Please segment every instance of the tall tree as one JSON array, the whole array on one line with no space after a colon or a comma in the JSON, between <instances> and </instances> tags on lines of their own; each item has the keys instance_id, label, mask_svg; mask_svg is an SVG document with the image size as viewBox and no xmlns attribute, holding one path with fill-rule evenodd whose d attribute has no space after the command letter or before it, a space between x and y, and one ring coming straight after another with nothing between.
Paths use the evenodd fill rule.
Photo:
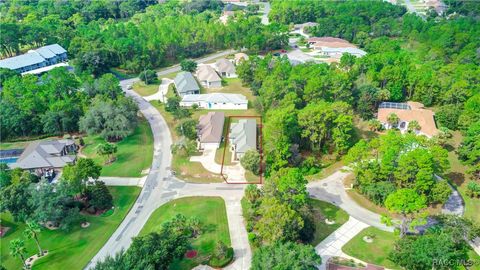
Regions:
<instances>
[{"instance_id":1,"label":"tall tree","mask_svg":"<svg viewBox=\"0 0 480 270\"><path fill-rule=\"evenodd\" d=\"M286 270L290 269L307 270L313 270L318 268L316 267L322 263L321 257L317 254L312 246L296 243L289 242L285 243L276 243L270 246L263 246L256 251L252 259L252 270L266 270L271 269Z\"/></svg>"},{"instance_id":2,"label":"tall tree","mask_svg":"<svg viewBox=\"0 0 480 270\"><path fill-rule=\"evenodd\" d=\"M397 213L402 215L402 222L400 228L400 235L401 237L405 236L408 230L408 226L412 221L416 214L427 207L426 203L426 199L424 195L419 195L415 190L411 189L400 189L395 192L391 194L386 198L385 203L386 208L393 213Z\"/></svg>"},{"instance_id":3,"label":"tall tree","mask_svg":"<svg viewBox=\"0 0 480 270\"><path fill-rule=\"evenodd\" d=\"M13 239L10 243L9 250L10 248L10 254L14 257L18 257L22 262L23 267L24 269L28 269L28 267L25 262L26 258L25 258L27 250L26 249L23 240L16 238L18 239Z\"/></svg>"}]
</instances>

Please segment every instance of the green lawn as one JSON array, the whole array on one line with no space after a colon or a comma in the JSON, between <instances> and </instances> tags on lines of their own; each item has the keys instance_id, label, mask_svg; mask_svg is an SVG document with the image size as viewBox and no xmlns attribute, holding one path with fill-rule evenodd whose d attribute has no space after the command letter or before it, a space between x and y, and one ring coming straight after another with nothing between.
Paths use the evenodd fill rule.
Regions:
<instances>
[{"instance_id":1,"label":"green lawn","mask_svg":"<svg viewBox=\"0 0 480 270\"><path fill-rule=\"evenodd\" d=\"M50 270L61 269L67 269L72 270L79 269L83 269L89 261L99 250L113 233L124 218L135 201L140 191L139 187L122 187L109 187L114 199L115 210L113 214L107 217L95 216L86 216L86 220L92 224L86 229L80 228L80 225L68 232L60 231L52 231L45 229L40 233L40 242L43 248L49 250L49 254L35 263L33 269L35 270L46 269ZM10 214L1 213L2 226L12 227L5 237L1 239L1 263L8 269L21 269L20 259L9 256L9 242L13 239L22 237L24 226L22 223L14 223ZM33 240L26 240L26 246L29 256L33 255L37 250Z\"/></svg>"},{"instance_id":2,"label":"green lawn","mask_svg":"<svg viewBox=\"0 0 480 270\"><path fill-rule=\"evenodd\" d=\"M104 165L105 160L105 158L96 154L96 148L98 144L105 143L105 140L100 136L88 136L84 138L85 146L82 150L82 153L89 157L94 159L97 163L103 165L102 176L135 177L140 177L142 170L149 168L151 164L153 156L153 137L150 126L146 120L142 119L139 124L134 133L117 143L118 151L116 154L116 161L108 165Z\"/></svg>"},{"instance_id":3,"label":"green lawn","mask_svg":"<svg viewBox=\"0 0 480 270\"><path fill-rule=\"evenodd\" d=\"M173 270L182 269L189 270L197 265L206 261L213 251L216 243L221 240L229 246L231 245L228 226L225 204L222 198L218 197L189 197L174 200L162 206L155 210L139 234L144 235L153 231L159 230L164 222L169 220L179 213L187 217L195 217L199 219L202 227L202 234L192 242L193 249L198 251L197 257L193 259L184 259L175 261L169 268Z\"/></svg>"},{"instance_id":4,"label":"green lawn","mask_svg":"<svg viewBox=\"0 0 480 270\"><path fill-rule=\"evenodd\" d=\"M318 245L319 243L336 230L347 221L349 217L347 213L343 210L332 204L322 201L314 199L310 199L310 203L312 207L315 221L315 227L316 229L314 237L310 243L314 246ZM335 220L336 224L329 225L325 223L325 218L328 218L330 220Z\"/></svg>"},{"instance_id":5,"label":"green lawn","mask_svg":"<svg viewBox=\"0 0 480 270\"><path fill-rule=\"evenodd\" d=\"M400 269L400 267L394 264L394 263L387 259L388 254L393 248L393 244L399 238L392 233L387 232L377 229L373 227L368 227L359 233L344 246L343 245L342 251L349 255L369 263L387 267L393 269ZM371 234L375 235L373 243L369 243L365 242L362 238L367 234Z\"/></svg>"},{"instance_id":6,"label":"green lawn","mask_svg":"<svg viewBox=\"0 0 480 270\"><path fill-rule=\"evenodd\" d=\"M389 253L393 250L393 246L398 237L392 233L383 231L372 227L368 227L359 233L344 246L343 245L342 251L351 256L369 263L384 266L391 269L402 269L387 258ZM480 262L480 256L471 249L468 252L469 259L475 262ZM374 238L373 243L366 243L362 238L368 234L373 234ZM477 263L468 269L476 270L480 269L480 265ZM457 269L463 269L462 267Z\"/></svg>"},{"instance_id":7,"label":"green lawn","mask_svg":"<svg viewBox=\"0 0 480 270\"><path fill-rule=\"evenodd\" d=\"M158 91L159 87L159 83L157 82L150 84L146 85L144 82L140 81L135 83L134 83L132 87L135 92L142 96L149 96L154 94Z\"/></svg>"}]
</instances>

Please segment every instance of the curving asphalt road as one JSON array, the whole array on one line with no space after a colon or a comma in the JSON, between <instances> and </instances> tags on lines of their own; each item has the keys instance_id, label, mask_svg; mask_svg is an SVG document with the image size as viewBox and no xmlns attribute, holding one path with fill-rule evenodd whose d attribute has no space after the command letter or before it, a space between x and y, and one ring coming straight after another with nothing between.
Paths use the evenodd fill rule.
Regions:
<instances>
[{"instance_id":1,"label":"curving asphalt road","mask_svg":"<svg viewBox=\"0 0 480 270\"><path fill-rule=\"evenodd\" d=\"M137 236L153 212L163 204L177 198L189 196L220 196L225 200L230 236L235 255L235 261L224 269L239 270L250 268L251 256L251 251L248 241L248 237L242 214L240 201L243 196L244 185L238 186L223 183L211 184L193 184L180 181L173 176L170 169L172 158L171 152L172 138L168 127L162 116L150 103L133 91L126 88L138 79L138 78L120 81L120 85L127 96L131 96L138 104L140 110L151 126L154 142L154 155L150 171L146 178L141 192L132 208L117 229L84 269L90 269L99 261L124 249L128 249L133 237ZM234 50L228 50L196 60L199 64L234 52ZM159 76L178 71L180 71L179 65L158 72Z\"/></svg>"}]
</instances>

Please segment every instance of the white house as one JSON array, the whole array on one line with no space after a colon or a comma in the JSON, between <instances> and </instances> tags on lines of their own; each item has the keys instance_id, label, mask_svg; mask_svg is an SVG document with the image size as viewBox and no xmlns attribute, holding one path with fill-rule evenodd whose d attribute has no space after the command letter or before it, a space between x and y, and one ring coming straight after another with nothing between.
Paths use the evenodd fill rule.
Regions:
<instances>
[{"instance_id":1,"label":"white house","mask_svg":"<svg viewBox=\"0 0 480 270\"><path fill-rule=\"evenodd\" d=\"M216 61L215 66L216 71L223 77L229 78L233 78L237 77L236 70L234 64L230 61L224 58L223 58Z\"/></svg>"},{"instance_id":2,"label":"white house","mask_svg":"<svg viewBox=\"0 0 480 270\"><path fill-rule=\"evenodd\" d=\"M248 150L252 149L256 150L257 136L257 128L255 119L240 119L237 123L233 123L230 129L229 136L230 146L231 144L230 150L232 153L232 161L236 160L240 160Z\"/></svg>"},{"instance_id":3,"label":"white house","mask_svg":"<svg viewBox=\"0 0 480 270\"><path fill-rule=\"evenodd\" d=\"M213 68L209 65L199 65L197 69L196 75L201 85L207 88L221 88L222 86L221 78L220 77L217 73L214 68Z\"/></svg>"},{"instance_id":4,"label":"white house","mask_svg":"<svg viewBox=\"0 0 480 270\"><path fill-rule=\"evenodd\" d=\"M216 110L214 109L235 110L248 110L248 102L247 98L243 95L239 94L217 93L211 93L209 94L199 94L187 95L183 96L180 106L186 107L190 107L196 104L200 108L209 109Z\"/></svg>"},{"instance_id":5,"label":"white house","mask_svg":"<svg viewBox=\"0 0 480 270\"><path fill-rule=\"evenodd\" d=\"M345 40L337 38L331 37L311 37L308 41L311 46L314 50L318 52L322 55L327 56L333 58L340 59L344 53L348 53L353 55L357 57L361 57L367 54L366 52L358 48L353 44Z\"/></svg>"}]
</instances>

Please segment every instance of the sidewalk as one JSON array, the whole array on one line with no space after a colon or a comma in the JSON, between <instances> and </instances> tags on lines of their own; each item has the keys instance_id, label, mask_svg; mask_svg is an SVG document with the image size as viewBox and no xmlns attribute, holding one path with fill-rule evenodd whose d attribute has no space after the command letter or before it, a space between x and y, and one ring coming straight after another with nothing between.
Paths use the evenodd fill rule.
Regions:
<instances>
[{"instance_id":1,"label":"sidewalk","mask_svg":"<svg viewBox=\"0 0 480 270\"><path fill-rule=\"evenodd\" d=\"M101 177L97 180L103 181L107 186L134 186L143 187L144 184L147 177L148 176L145 176L140 178L126 177Z\"/></svg>"}]
</instances>

